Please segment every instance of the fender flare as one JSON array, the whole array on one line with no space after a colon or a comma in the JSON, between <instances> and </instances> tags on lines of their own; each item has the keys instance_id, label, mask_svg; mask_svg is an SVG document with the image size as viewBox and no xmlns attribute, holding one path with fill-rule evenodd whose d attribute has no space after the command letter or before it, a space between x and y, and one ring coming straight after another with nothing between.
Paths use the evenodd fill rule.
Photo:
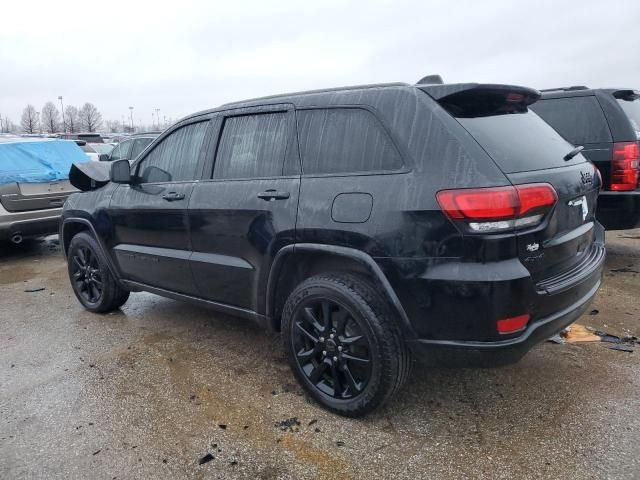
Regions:
<instances>
[{"instance_id":1,"label":"fender flare","mask_svg":"<svg viewBox=\"0 0 640 480\"><path fill-rule=\"evenodd\" d=\"M273 322L272 313L274 304L277 279L287 256L299 251L328 253L337 256L347 257L365 266L383 289L399 317L399 326L407 338L417 338L416 334L400 301L394 290L383 271L371 256L359 250L347 247L322 244L303 243L288 245L279 250L274 258L269 274L267 284L266 307L265 314Z\"/></svg>"},{"instance_id":2,"label":"fender flare","mask_svg":"<svg viewBox=\"0 0 640 480\"><path fill-rule=\"evenodd\" d=\"M107 250L102 240L96 231L92 223L88 220L84 218L74 217L63 219L59 234L59 240L65 259L67 257L64 240L64 233L66 224L78 223L83 224L89 228L91 234L98 244L100 250L99 254L102 258L116 282L120 287L129 290L122 282L119 274L111 258L107 253Z\"/></svg>"}]
</instances>

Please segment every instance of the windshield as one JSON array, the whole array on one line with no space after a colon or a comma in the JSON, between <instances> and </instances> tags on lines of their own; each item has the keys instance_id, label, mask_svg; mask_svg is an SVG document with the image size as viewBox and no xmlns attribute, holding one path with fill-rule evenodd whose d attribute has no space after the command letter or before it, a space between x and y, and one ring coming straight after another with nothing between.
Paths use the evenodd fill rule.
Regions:
<instances>
[{"instance_id":1,"label":"windshield","mask_svg":"<svg viewBox=\"0 0 640 480\"><path fill-rule=\"evenodd\" d=\"M531 110L525 109L508 113L457 119L493 159L505 173L512 173L561 167L571 164L581 163L585 161L583 155L578 155L566 162L563 157L575 148L560 136L555 130Z\"/></svg>"},{"instance_id":2,"label":"windshield","mask_svg":"<svg viewBox=\"0 0 640 480\"><path fill-rule=\"evenodd\" d=\"M87 144L83 145L80 145L80 147L84 152L89 153L96 153L96 152L92 147Z\"/></svg>"},{"instance_id":3,"label":"windshield","mask_svg":"<svg viewBox=\"0 0 640 480\"><path fill-rule=\"evenodd\" d=\"M109 154L114 147L113 145L107 144L91 144L91 148L93 148L97 153L102 154Z\"/></svg>"},{"instance_id":4,"label":"windshield","mask_svg":"<svg viewBox=\"0 0 640 480\"><path fill-rule=\"evenodd\" d=\"M626 114L630 121L638 139L640 139L640 99L629 100L621 99L617 99L617 101Z\"/></svg>"}]
</instances>

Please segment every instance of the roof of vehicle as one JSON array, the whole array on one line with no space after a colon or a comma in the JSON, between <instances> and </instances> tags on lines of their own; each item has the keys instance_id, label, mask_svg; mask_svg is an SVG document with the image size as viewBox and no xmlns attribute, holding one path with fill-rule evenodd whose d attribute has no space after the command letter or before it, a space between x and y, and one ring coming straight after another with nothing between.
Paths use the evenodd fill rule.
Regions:
<instances>
[{"instance_id":1,"label":"roof of vehicle","mask_svg":"<svg viewBox=\"0 0 640 480\"><path fill-rule=\"evenodd\" d=\"M284 103L288 103L298 98L325 93L334 93L385 88L396 87L412 87L409 83L397 82L393 83L367 84L362 85L338 87L295 92L286 93L259 97L226 103L218 107L208 109L196 112L183 118L179 121L215 112L235 108L258 106L267 104Z\"/></svg>"}]
</instances>

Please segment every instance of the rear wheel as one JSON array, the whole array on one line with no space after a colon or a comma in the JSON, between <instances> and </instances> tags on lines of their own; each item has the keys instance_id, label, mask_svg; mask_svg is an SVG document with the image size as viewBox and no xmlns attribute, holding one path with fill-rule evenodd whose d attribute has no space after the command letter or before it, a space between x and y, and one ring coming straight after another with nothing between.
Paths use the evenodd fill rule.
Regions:
<instances>
[{"instance_id":1,"label":"rear wheel","mask_svg":"<svg viewBox=\"0 0 640 480\"><path fill-rule=\"evenodd\" d=\"M283 310L282 329L287 357L297 379L313 398L327 408L345 416L361 416L382 405L401 387L409 373L410 360L408 351L390 313L391 309L379 293L363 278L346 274L325 274L309 278L296 287L288 299Z\"/></svg>"},{"instance_id":2,"label":"rear wheel","mask_svg":"<svg viewBox=\"0 0 640 480\"><path fill-rule=\"evenodd\" d=\"M68 251L68 273L74 293L85 308L93 312L100 313L108 312L118 308L125 303L129 296L129 292L119 287L108 268L107 264L99 254L99 247L95 239L85 232L81 232L72 238Z\"/></svg>"}]
</instances>

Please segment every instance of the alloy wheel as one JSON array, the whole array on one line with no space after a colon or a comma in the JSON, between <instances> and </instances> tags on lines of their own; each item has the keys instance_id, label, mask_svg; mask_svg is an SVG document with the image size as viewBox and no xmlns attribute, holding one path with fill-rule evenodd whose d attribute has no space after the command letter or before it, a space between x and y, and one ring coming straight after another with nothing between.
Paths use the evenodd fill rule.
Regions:
<instances>
[{"instance_id":1,"label":"alloy wheel","mask_svg":"<svg viewBox=\"0 0 640 480\"><path fill-rule=\"evenodd\" d=\"M77 292L81 295L83 299L90 303L97 303L101 298L103 291L103 280L99 269L97 256L88 248L81 246L75 250L72 256L72 279Z\"/></svg>"},{"instance_id":2,"label":"alloy wheel","mask_svg":"<svg viewBox=\"0 0 640 480\"><path fill-rule=\"evenodd\" d=\"M297 364L310 383L325 394L333 398L345 400L353 398L362 393L371 378L372 370L372 363L370 342L359 316L354 315L343 305L325 298L311 298L301 303L296 312L292 326L293 330L292 341Z\"/></svg>"}]
</instances>

